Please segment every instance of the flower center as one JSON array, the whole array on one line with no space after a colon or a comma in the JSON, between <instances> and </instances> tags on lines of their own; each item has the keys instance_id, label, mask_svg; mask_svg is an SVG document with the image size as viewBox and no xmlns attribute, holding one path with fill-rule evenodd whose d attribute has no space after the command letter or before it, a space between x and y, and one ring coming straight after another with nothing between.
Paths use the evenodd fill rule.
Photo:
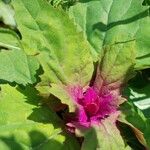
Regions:
<instances>
[{"instance_id":1,"label":"flower center","mask_svg":"<svg viewBox=\"0 0 150 150\"><path fill-rule=\"evenodd\" d=\"M97 112L99 108L98 108L97 104L93 103L90 103L86 105L85 108L86 112L91 116L95 115Z\"/></svg>"}]
</instances>

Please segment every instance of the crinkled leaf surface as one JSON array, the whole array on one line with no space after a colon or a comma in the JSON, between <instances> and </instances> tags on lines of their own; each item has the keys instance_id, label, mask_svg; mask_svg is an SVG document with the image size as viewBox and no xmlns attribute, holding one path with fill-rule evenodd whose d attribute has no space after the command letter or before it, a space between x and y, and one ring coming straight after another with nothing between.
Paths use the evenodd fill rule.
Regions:
<instances>
[{"instance_id":1,"label":"crinkled leaf surface","mask_svg":"<svg viewBox=\"0 0 150 150\"><path fill-rule=\"evenodd\" d=\"M42 86L50 88L48 84L54 83L59 85L62 84L79 84L84 86L90 81L92 74L93 70L93 66L92 59L90 53L90 47L86 41L83 37L81 33L77 32L76 28L65 13L60 10L56 10L45 1L41 0L34 0L34 4L32 0L25 1L27 0L14 0L12 4L13 4L15 11L18 28L22 35L22 44L27 54L37 54L37 57L41 64L43 69L44 73L41 77L42 81L39 85L39 90L42 91ZM55 94L56 92L54 87L52 94L56 95ZM61 99L61 93L60 95L59 99ZM63 88L62 91L59 92L63 92Z\"/></svg>"},{"instance_id":2,"label":"crinkled leaf surface","mask_svg":"<svg viewBox=\"0 0 150 150\"><path fill-rule=\"evenodd\" d=\"M34 0L34 4L32 0L25 1L27 0L14 0L12 4L13 4L15 11L16 15L16 20L18 25L18 29L19 29L22 35L22 43L25 50L28 54L34 54L38 53L39 55L37 56L41 63L44 71L43 79L43 83L53 82L54 83L79 83L84 85L90 80L93 68L92 61L90 54L90 47L84 39L81 34L77 32L76 28L64 12L55 9L50 6L46 1L40 0Z\"/></svg>"},{"instance_id":3,"label":"crinkled leaf surface","mask_svg":"<svg viewBox=\"0 0 150 150\"><path fill-rule=\"evenodd\" d=\"M26 53L37 57L43 67L44 73L41 78L43 81L39 84L41 91L45 91L50 83L52 87L47 92L49 91L64 102L71 106L69 99L63 88L63 85L74 84L80 84L84 86L88 83L91 77L93 70L92 60L89 51L90 51L90 47L81 34L77 32L73 24L64 13L51 7L45 1L39 0L31 1L33 0L13 0L13 5L15 9L18 28L22 35L21 44ZM135 51L136 50L138 56L136 66L137 69L146 68L149 64L148 58L149 54L147 50L149 43L147 39L149 38L148 19L145 20L147 13L146 8L141 9L138 3L134 0L123 1L111 0L105 1L92 1L81 5L88 5L86 8L92 16L89 20L90 24L86 23L86 30L88 25L90 29L85 32L85 35L98 54L100 50L103 49L100 66L101 75L100 75L106 85L113 83L124 82L129 73L134 63ZM48 110L44 107L37 106L33 101L39 99L31 88L30 90L25 92L20 89L7 86L2 86L2 90L0 94L0 111L1 115L0 124L0 149L57 149L79 149L77 142L70 137L62 135L61 124L54 113ZM82 150L95 150L96 148L102 150L114 150L118 149L123 150L131 149L130 147L126 146L115 123L114 118L109 117L103 121L101 125L88 132L85 136L85 140L82 146ZM23 72L24 66L22 70L17 71L18 68L12 69L11 65L6 66L12 72L16 72L15 75L9 76L9 80L13 79L14 76L20 76L20 80L15 79L19 83L32 83L37 66L32 59L32 64L30 57L20 50L15 48L11 50L1 50L0 54L4 64L9 63L12 58L15 67L21 67L24 59L30 65L25 69L29 70ZM149 128L145 127L145 130L139 122L135 123L134 117L130 114L129 121L142 130L146 139L147 143L149 143ZM5 43L5 40L0 39L2 42L1 46L10 49L10 45L17 47L16 42L12 42ZM98 22L97 23L97 18L101 18L102 22ZM94 141L94 145L91 144L91 136ZM25 82L24 79L28 71L29 71ZM96 12L96 15L92 13L90 12ZM74 19L80 19L78 16ZM10 34L9 36L10 40L12 38ZM85 10L82 6L81 10ZM93 24L93 19L96 23ZM148 120L146 124L149 125ZM2 76L8 77L3 74ZM122 6L122 10L119 6ZM142 27L145 27L143 31ZM99 12L101 13L99 17ZM21 56L17 58L16 56Z\"/></svg>"},{"instance_id":4,"label":"crinkled leaf surface","mask_svg":"<svg viewBox=\"0 0 150 150\"><path fill-rule=\"evenodd\" d=\"M16 23L14 17L14 12L12 8L9 4L5 4L2 0L0 0L0 20L4 22L4 24L9 25L13 27L17 26L16 25Z\"/></svg>"},{"instance_id":5,"label":"crinkled leaf surface","mask_svg":"<svg viewBox=\"0 0 150 150\"><path fill-rule=\"evenodd\" d=\"M109 84L114 83L114 86L117 86L118 83L122 83L127 81L126 80L130 78L131 75L132 77L133 66L135 62L135 51L134 46L128 43L129 44L117 44L110 46L106 46L104 50L104 54L102 54L102 58L100 64L100 75L103 81L104 81L104 85L108 85ZM99 77L98 80L100 80ZM98 82L100 81L95 81Z\"/></svg>"},{"instance_id":6,"label":"crinkled leaf surface","mask_svg":"<svg viewBox=\"0 0 150 150\"><path fill-rule=\"evenodd\" d=\"M90 1L84 0L82 1L76 5L72 6L69 11L70 18L74 18L75 23L77 24L80 30L84 31L85 36L98 54L99 54L105 45L116 44L122 43L122 44L126 45L126 43L131 43L129 44L134 45L134 49L136 50L136 56L137 56L135 69L139 69L148 68L150 65L150 55L149 50L150 44L149 40L150 38L150 34L149 25L150 23L148 7L147 6L143 7L142 4L142 0L136 1L138 0L119 0L121 1L115 0L104 0Z\"/></svg>"},{"instance_id":7,"label":"crinkled leaf surface","mask_svg":"<svg viewBox=\"0 0 150 150\"><path fill-rule=\"evenodd\" d=\"M63 134L61 129L62 125L61 121L59 119L54 112L50 111L47 107L42 106L38 106L39 101L40 99L41 98L37 96L37 91L30 87L25 88L24 90L19 88L11 87L8 85L3 85L2 87L1 85L0 98L0 115L1 113L0 122L0 149L5 150L27 150L31 149L44 150L54 149L59 150L64 150L68 149L71 150L75 150L79 149L78 143L76 142L74 138L67 135Z\"/></svg>"},{"instance_id":8,"label":"crinkled leaf surface","mask_svg":"<svg viewBox=\"0 0 150 150\"><path fill-rule=\"evenodd\" d=\"M32 56L28 56L20 49L6 50L2 49L0 52L0 79L3 80L11 82L15 82L19 84L23 84L24 85L28 83L32 83L36 82L36 78L35 76L37 69L38 71L39 65L39 64L37 60Z\"/></svg>"}]
</instances>

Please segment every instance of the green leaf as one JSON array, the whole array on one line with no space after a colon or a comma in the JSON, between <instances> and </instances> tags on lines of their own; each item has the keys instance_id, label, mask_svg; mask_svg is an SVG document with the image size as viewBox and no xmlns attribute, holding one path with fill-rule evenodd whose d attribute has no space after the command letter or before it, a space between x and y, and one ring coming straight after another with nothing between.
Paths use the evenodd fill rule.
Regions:
<instances>
[{"instance_id":1,"label":"green leaf","mask_svg":"<svg viewBox=\"0 0 150 150\"><path fill-rule=\"evenodd\" d=\"M129 81L127 89L126 87L123 94L126 96L128 96L128 103L123 104L121 108L122 112L122 118L124 118L125 123L129 124L129 123L133 125L133 126L137 128L142 132L146 142L143 141L141 137L139 138L142 144L143 144L147 143L150 147L150 135L149 137L150 129L150 122L149 118L150 118L149 114L150 110L149 99L149 92L150 88L149 83L149 69L144 70L136 73L138 74L134 77L134 78Z\"/></svg>"},{"instance_id":2,"label":"green leaf","mask_svg":"<svg viewBox=\"0 0 150 150\"><path fill-rule=\"evenodd\" d=\"M39 64L37 60L32 56L27 56L21 49L5 50L2 49L0 52L0 79L3 80L11 82L16 82L16 83L25 85L29 83L34 83L36 82L36 78L35 76L36 72L39 67Z\"/></svg>"},{"instance_id":3,"label":"green leaf","mask_svg":"<svg viewBox=\"0 0 150 150\"><path fill-rule=\"evenodd\" d=\"M136 128L131 124L127 122L120 122L119 120L118 125L118 126L121 132L121 134L124 139L124 142L125 140L127 144L128 142L128 146L129 144L131 148L132 146L132 150L139 150L146 149L147 145L146 147L144 136L143 138L143 133Z\"/></svg>"},{"instance_id":4,"label":"green leaf","mask_svg":"<svg viewBox=\"0 0 150 150\"><path fill-rule=\"evenodd\" d=\"M61 87L72 84L78 84L82 86L86 86L89 82L91 78L93 71L93 63L92 58L90 54L90 50L91 48L87 41L83 38L82 33L77 32L76 28L73 23L69 18L63 11L55 9L51 6L45 1L41 0L34 0L34 4L32 0L25 1L27 0L16 0L12 3L15 10L16 15L16 19L18 26L18 28L22 35L22 39L21 42L27 54L33 54L31 55L37 54L36 56L41 64L44 73L41 77L41 83L39 83L37 88L42 92L43 92L46 86L50 89L50 84L54 83ZM59 94L58 98L63 100L62 96L60 96L65 94ZM53 90L52 94L56 96L53 88ZM64 92L63 88L60 93Z\"/></svg>"},{"instance_id":5,"label":"green leaf","mask_svg":"<svg viewBox=\"0 0 150 150\"><path fill-rule=\"evenodd\" d=\"M119 1L115 0L100 0L94 1L96 0L90 1L84 0L79 3L75 5L70 8L69 13L70 17L74 19L75 24L77 24L79 29L84 32L84 34L87 39L92 46L99 55L105 46L105 45L120 44L124 44L129 43L132 45L135 41L134 48L136 50L136 54L137 58L135 69L142 69L150 67L150 59L149 55L150 55L149 49L150 45L149 38L150 40L150 33L149 26L150 22L149 15L149 9L148 7L144 7L143 8L142 3L143 0L136 1L138 0L123 0Z\"/></svg>"},{"instance_id":6,"label":"green leaf","mask_svg":"<svg viewBox=\"0 0 150 150\"><path fill-rule=\"evenodd\" d=\"M2 28L0 28L0 49L4 48L7 49L13 49L20 50L21 44L19 41L19 38L16 33L11 30Z\"/></svg>"},{"instance_id":7,"label":"green leaf","mask_svg":"<svg viewBox=\"0 0 150 150\"><path fill-rule=\"evenodd\" d=\"M131 150L131 148L125 144L123 140L119 130L118 129L116 125L114 117L116 115L114 114L108 118L104 119L100 124L101 125L97 126L94 127L85 134L85 139L82 146L82 150L93 150L97 149L104 150L117 150L118 148L118 146L120 150ZM91 141L92 139L92 143L91 145Z\"/></svg>"},{"instance_id":8,"label":"green leaf","mask_svg":"<svg viewBox=\"0 0 150 150\"><path fill-rule=\"evenodd\" d=\"M133 126L139 130L143 133L144 139L139 138L139 139L143 145L146 145L146 143L149 148L150 146L150 135L149 137L150 129L150 120L146 118L145 117L143 113L131 103L130 102L126 103L128 102L124 103L121 107L121 112L122 112L120 117L123 122L127 124L129 123Z\"/></svg>"},{"instance_id":9,"label":"green leaf","mask_svg":"<svg viewBox=\"0 0 150 150\"><path fill-rule=\"evenodd\" d=\"M44 106L39 106L38 104L40 99L41 98L37 96L38 92L31 87L28 87L24 89L23 89L11 87L8 85L3 85L2 87L1 85L0 100L0 115L1 113L0 122L0 148L4 150L17 150L15 149L22 150L34 149L41 150L47 150L51 149L62 150L64 149L75 150L79 149L79 146L76 140L72 137L66 134L65 135L61 129L62 125L62 124L60 120L56 115L56 114Z\"/></svg>"},{"instance_id":10,"label":"green leaf","mask_svg":"<svg viewBox=\"0 0 150 150\"><path fill-rule=\"evenodd\" d=\"M126 44L116 44L111 46L107 46L104 50L104 55L103 53L102 58L100 64L100 71L101 77L104 82L105 86L106 85L113 83L121 83L126 82L126 80L130 78L132 76L133 70L133 66L135 62L135 53L134 46L128 43ZM99 76L99 75L100 74L96 75ZM98 82L97 80L96 82Z\"/></svg>"},{"instance_id":11,"label":"green leaf","mask_svg":"<svg viewBox=\"0 0 150 150\"><path fill-rule=\"evenodd\" d=\"M9 25L13 27L17 26L16 25L16 23L14 17L14 11L10 5L8 4L4 4L6 3L2 2L2 0L0 0L0 20L4 22L5 25Z\"/></svg>"},{"instance_id":12,"label":"green leaf","mask_svg":"<svg viewBox=\"0 0 150 150\"><path fill-rule=\"evenodd\" d=\"M19 38L15 32L9 29L0 28L0 79L3 80L10 82L15 82L19 84L23 84L24 85L30 83L35 83L36 81L36 72L39 68L39 64L37 60L34 56L30 56L26 55L24 51L22 50L22 46Z\"/></svg>"},{"instance_id":13,"label":"green leaf","mask_svg":"<svg viewBox=\"0 0 150 150\"><path fill-rule=\"evenodd\" d=\"M146 6L150 6L150 0L144 0L142 4L142 5Z\"/></svg>"},{"instance_id":14,"label":"green leaf","mask_svg":"<svg viewBox=\"0 0 150 150\"><path fill-rule=\"evenodd\" d=\"M128 96L128 100L138 107L144 114L146 117L150 118L150 114L149 116L150 110L150 95L149 90L150 92L149 77L149 69L144 69L146 70L138 71L136 75L136 76L129 81L128 86L124 89L124 93L122 93L126 96Z\"/></svg>"},{"instance_id":15,"label":"green leaf","mask_svg":"<svg viewBox=\"0 0 150 150\"><path fill-rule=\"evenodd\" d=\"M145 87L138 89L140 88L129 87L130 93L129 99L135 104L133 105L135 105L141 110L142 110L145 115L149 118L150 118L149 111L150 113L150 92L149 94L150 89L150 85L148 85L144 86Z\"/></svg>"},{"instance_id":16,"label":"green leaf","mask_svg":"<svg viewBox=\"0 0 150 150\"><path fill-rule=\"evenodd\" d=\"M27 0L16 0L12 3L15 10L16 15L16 20L18 25L18 29L19 29L22 35L22 43L25 50L28 54L33 54L40 53L36 56L40 61L44 71L43 79L43 83L47 83L51 82L56 83L70 83L74 84L79 83L85 85L90 80L93 69L92 60L90 54L90 47L87 43L82 36L82 34L77 32L75 27L64 12L55 9L50 6L46 1L40 0L34 0L34 4L32 0L25 1Z\"/></svg>"}]
</instances>

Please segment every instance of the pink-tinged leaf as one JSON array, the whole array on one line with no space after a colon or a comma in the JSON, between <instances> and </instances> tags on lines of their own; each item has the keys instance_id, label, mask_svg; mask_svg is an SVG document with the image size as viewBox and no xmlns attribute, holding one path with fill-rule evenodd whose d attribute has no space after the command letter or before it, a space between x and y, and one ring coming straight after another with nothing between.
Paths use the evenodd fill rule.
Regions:
<instances>
[{"instance_id":1,"label":"pink-tinged leaf","mask_svg":"<svg viewBox=\"0 0 150 150\"><path fill-rule=\"evenodd\" d=\"M89 125L89 123L87 121L88 118L84 109L85 108L80 108L78 114L79 119L78 117L79 120L78 120L81 124L82 125L88 127Z\"/></svg>"},{"instance_id":2,"label":"pink-tinged leaf","mask_svg":"<svg viewBox=\"0 0 150 150\"><path fill-rule=\"evenodd\" d=\"M131 42L124 44L115 44L110 46L106 46L103 50L103 54L98 66L97 71L96 77L94 82L94 86L99 90L103 89L106 87L113 91L121 88L133 75L133 67L135 63L135 55L134 42L130 43Z\"/></svg>"},{"instance_id":3,"label":"pink-tinged leaf","mask_svg":"<svg viewBox=\"0 0 150 150\"><path fill-rule=\"evenodd\" d=\"M117 113L113 113L112 115L105 119L101 121L101 123L99 125L93 126L89 129L85 131L79 131L82 132L84 135L84 139L81 150L93 150L97 149L104 150L118 150L119 147L119 150L131 150L131 148L125 144L121 136L120 132L117 127L116 124L116 119L118 118L119 112L115 112ZM91 142L92 139L92 144Z\"/></svg>"}]
</instances>

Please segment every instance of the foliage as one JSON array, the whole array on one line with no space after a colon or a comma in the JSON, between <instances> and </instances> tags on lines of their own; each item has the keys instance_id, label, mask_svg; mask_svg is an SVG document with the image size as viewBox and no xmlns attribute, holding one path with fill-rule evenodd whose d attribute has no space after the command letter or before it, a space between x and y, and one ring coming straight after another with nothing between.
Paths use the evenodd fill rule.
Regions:
<instances>
[{"instance_id":1,"label":"foliage","mask_svg":"<svg viewBox=\"0 0 150 150\"><path fill-rule=\"evenodd\" d=\"M62 150L93 150L97 149L104 150L115 150L119 148L121 150L135 150L150 149L150 103L149 92L150 88L149 84L150 76L149 72L150 65L149 38L150 40L149 17L149 1L138 0L82 0L78 1L72 0L11 0L0 0L0 149L5 150L25 150L32 149L47 150L51 149ZM100 118L98 109L103 110L114 108L115 104L115 110L106 113ZM86 116L86 122L90 122L89 127L81 126ZM80 121L73 120L79 116ZM105 105L109 97L109 105ZM83 113L81 106L84 108L84 115L79 113ZM86 92L91 88L93 92Z\"/></svg>"}]
</instances>

